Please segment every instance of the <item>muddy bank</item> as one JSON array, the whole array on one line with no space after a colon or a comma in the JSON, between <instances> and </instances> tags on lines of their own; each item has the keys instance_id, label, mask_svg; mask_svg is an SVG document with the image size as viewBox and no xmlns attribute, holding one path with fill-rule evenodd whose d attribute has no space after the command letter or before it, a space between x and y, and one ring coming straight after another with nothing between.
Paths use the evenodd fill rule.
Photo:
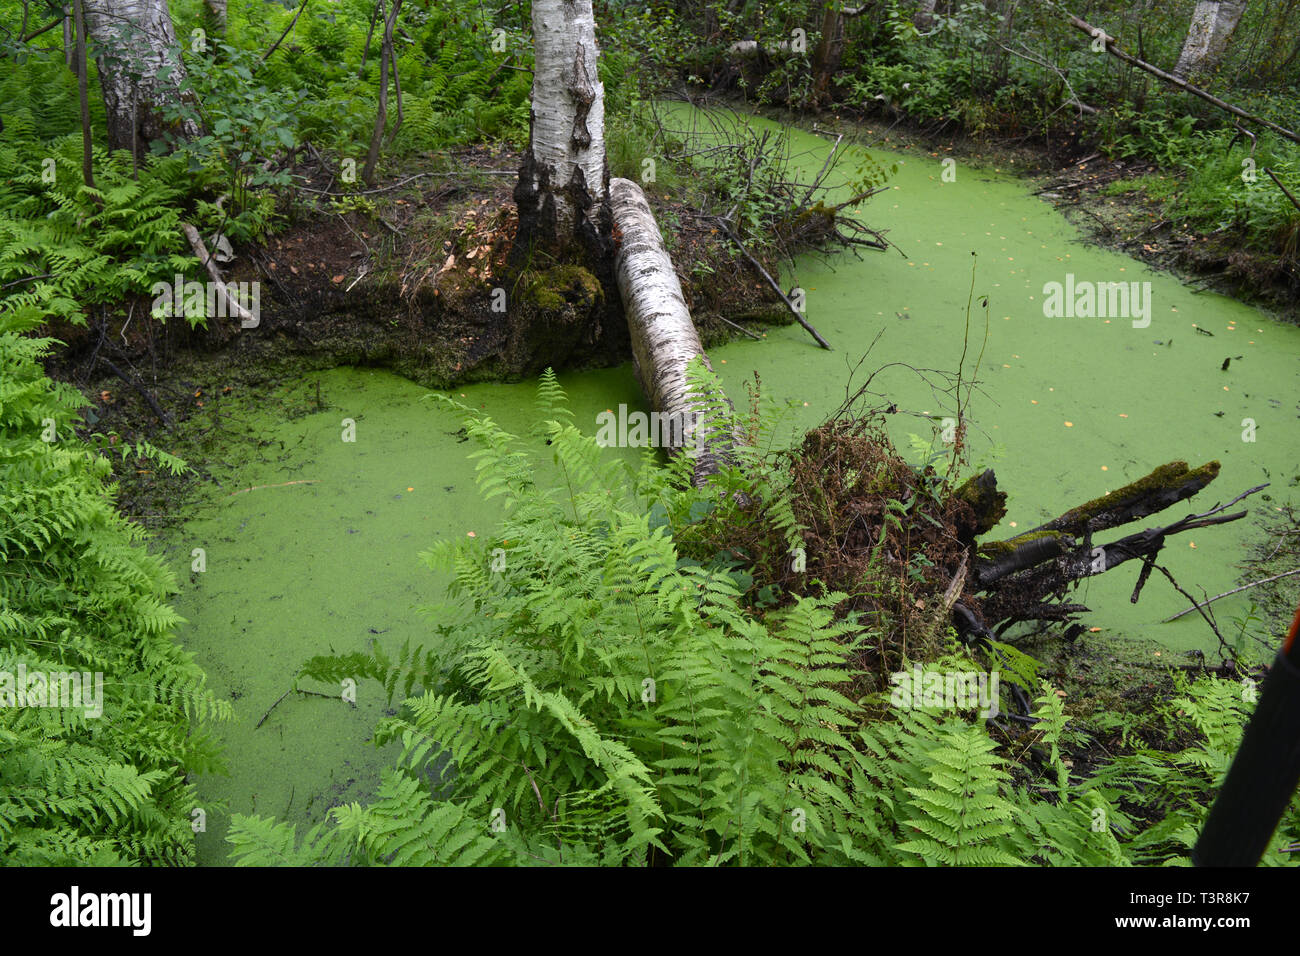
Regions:
<instances>
[{"instance_id":1,"label":"muddy bank","mask_svg":"<svg viewBox=\"0 0 1300 956\"><path fill-rule=\"evenodd\" d=\"M401 178L345 197L330 192L334 179L322 170L303 168L301 189L285 207L289 222L260 246L236 248L236 259L222 267L227 281L260 284L260 325L242 330L234 319L216 317L197 329L174 317L162 328L144 320L152 303L146 296L106 311L88 329L61 325L49 331L68 345L51 372L96 392L105 387L104 372L137 390L110 366L137 371L147 364L151 385L169 368L195 364L208 354L225 367L256 367L273 376L343 366L386 368L425 387L447 388L478 381L520 381L548 367L580 368L616 365L631 355L616 290L605 289L589 269L571 263L529 262L517 276L505 266L518 223L511 192L518 155L482 147L406 164ZM783 325L790 320L776 297L717 232L686 213L685 198L651 191L652 207L672 236L672 249L686 299L707 346L738 334L723 320L760 325ZM158 406L167 411L168 395L158 395Z\"/></svg>"}]
</instances>

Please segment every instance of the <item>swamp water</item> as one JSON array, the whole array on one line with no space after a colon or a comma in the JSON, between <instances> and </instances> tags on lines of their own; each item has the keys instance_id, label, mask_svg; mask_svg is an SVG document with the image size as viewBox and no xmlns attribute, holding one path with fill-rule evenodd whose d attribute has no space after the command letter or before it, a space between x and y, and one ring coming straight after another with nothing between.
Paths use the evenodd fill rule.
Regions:
<instances>
[{"instance_id":1,"label":"swamp water","mask_svg":"<svg viewBox=\"0 0 1300 956\"><path fill-rule=\"evenodd\" d=\"M978 253L967 376L980 349L985 324L978 298L989 296L989 332L978 376L983 383L969 407L971 460L995 468L1009 512L993 536L1007 537L1126 483L1175 458L1223 463L1219 479L1199 496L1145 524L1202 510L1268 480L1270 501L1247 499L1252 515L1299 499L1300 330L1223 296L1200 294L1130 258L1092 246L1022 179L959 165L948 183L938 157L871 150L878 160L900 164L887 189L864 206L860 216L904 250L803 260L794 279L805 291L808 318L836 349L821 351L798 325L769 331L762 342L740 340L710 353L729 393L742 404L744 381L759 371L765 393L792 405L790 431L813 426L843 400L851 368L884 330L854 381L890 362L953 370L961 358L973 252ZM457 416L421 401L427 390L385 372L339 368L284 387L301 392L319 381L325 409L290 420L270 415L261 436L280 456L239 468L237 483L205 489L188 522L162 542L182 584L180 637L210 675L214 691L233 698L237 719L216 729L227 745L231 774L199 780L200 794L214 806L198 842L202 863L224 863L227 812L274 814L305 829L338 803L365 799L396 752L371 746L372 729L389 705L373 682L359 682L356 703L285 693L301 663L315 654L366 650L375 639L388 651L431 639L417 608L440 599L442 581L417 558L437 537L491 533L496 506L479 502ZM1214 637L1195 614L1171 624L1157 623L1187 603L1157 574L1136 606L1129 603L1137 565L1086 582L1074 594L1095 610L1085 621L1110 633L1155 639L1171 651L1213 647ZM1260 535L1253 518L1172 538L1161 559L1188 589L1213 594L1233 587L1246 542ZM1131 317L1047 317L1044 286L1049 283L1149 283L1149 325L1138 328ZM600 411L643 408L630 366L560 377L579 425L594 435ZM905 411L930 412L937 421L892 415L892 437L911 461L908 433L932 440L947 409L908 368L883 371L872 385ZM466 386L455 393L515 434L528 434L535 384ZM822 166L830 141L792 129L793 164L808 178ZM1219 602L1220 621L1244 612L1249 597ZM190 573L191 550L205 548L206 571ZM355 422L355 442L342 441L345 417ZM1255 422L1255 442L1242 441L1246 418Z\"/></svg>"}]
</instances>

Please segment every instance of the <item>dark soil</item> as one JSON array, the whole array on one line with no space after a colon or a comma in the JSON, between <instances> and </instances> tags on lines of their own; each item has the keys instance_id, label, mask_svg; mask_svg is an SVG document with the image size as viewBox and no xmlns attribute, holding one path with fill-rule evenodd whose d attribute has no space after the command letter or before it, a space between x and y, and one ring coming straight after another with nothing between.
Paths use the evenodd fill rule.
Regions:
<instances>
[{"instance_id":1,"label":"dark soil","mask_svg":"<svg viewBox=\"0 0 1300 956\"><path fill-rule=\"evenodd\" d=\"M511 281L505 263L518 223L512 193L519 156L499 149L472 146L447 155L418 157L404 162L402 175L350 196L335 195L335 177L323 162L297 167L303 188L282 203L287 222L260 246L235 248L236 258L221 267L226 282L260 282L260 324L243 330L236 318L215 318L194 329L181 317L162 323L149 319L151 299L144 296L93 312L88 326L53 325L45 333L65 343L46 363L52 377L76 385L93 404L86 412L88 424L128 442L157 438L163 429L191 423L200 430L221 427L221 405L251 390L268 393L308 372L346 365L385 368L427 387L444 389L472 382L521 380L549 366L569 369L620 364L631 358L625 326L609 320L608 292L581 266L535 263ZM674 254L684 294L706 348L739 334L722 317L752 327L791 321L780 302L717 230L690 214L683 197L650 194L659 221L671 221ZM153 470L119 464L124 511L152 524L167 510L155 494Z\"/></svg>"}]
</instances>

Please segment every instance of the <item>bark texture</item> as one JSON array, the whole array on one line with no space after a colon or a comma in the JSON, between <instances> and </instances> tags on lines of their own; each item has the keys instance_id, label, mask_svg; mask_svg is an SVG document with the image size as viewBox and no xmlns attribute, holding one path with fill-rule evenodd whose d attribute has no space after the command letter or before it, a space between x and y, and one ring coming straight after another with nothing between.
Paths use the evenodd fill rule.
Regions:
<instances>
[{"instance_id":1,"label":"bark texture","mask_svg":"<svg viewBox=\"0 0 1300 956\"><path fill-rule=\"evenodd\" d=\"M824 8L821 29L821 38L813 57L814 103L820 103L829 98L830 84L841 63L846 43L845 33L846 19L860 15L868 8L865 3L855 8L841 7L839 0L831 0Z\"/></svg>"},{"instance_id":2,"label":"bark texture","mask_svg":"<svg viewBox=\"0 0 1300 956\"><path fill-rule=\"evenodd\" d=\"M934 11L936 7L936 0L922 0L913 16L913 23L918 30L924 31L929 29L934 24Z\"/></svg>"},{"instance_id":3,"label":"bark texture","mask_svg":"<svg viewBox=\"0 0 1300 956\"><path fill-rule=\"evenodd\" d=\"M166 0L84 0L87 33L94 44L105 105L110 148L131 150L139 159L146 155L150 141L161 138L168 129L182 136L196 136L200 130L193 122L169 125L162 118L160 107L182 101L181 85L185 72Z\"/></svg>"},{"instance_id":4,"label":"bark texture","mask_svg":"<svg viewBox=\"0 0 1300 956\"><path fill-rule=\"evenodd\" d=\"M610 227L606 198L609 185L604 139L604 91L597 72L598 53L591 0L533 0L532 15L535 55L529 146L515 191L520 221L516 247L524 250L539 242L558 249L577 239L591 254L599 248L599 237L608 235Z\"/></svg>"},{"instance_id":5,"label":"bark texture","mask_svg":"<svg viewBox=\"0 0 1300 956\"><path fill-rule=\"evenodd\" d=\"M686 373L689 362L698 357L711 369L682 293L679 279L641 187L629 180L617 178L610 181L610 199L614 221L621 236L615 260L618 287L624 306L638 381L653 410L682 425L670 454L691 448L696 455L695 480L698 485L716 471L732 438L709 424L689 395Z\"/></svg>"},{"instance_id":6,"label":"bark texture","mask_svg":"<svg viewBox=\"0 0 1300 956\"><path fill-rule=\"evenodd\" d=\"M1192 16L1190 27L1173 73L1177 77L1183 77L1212 70L1220 61L1246 7L1246 0L1198 0Z\"/></svg>"}]
</instances>

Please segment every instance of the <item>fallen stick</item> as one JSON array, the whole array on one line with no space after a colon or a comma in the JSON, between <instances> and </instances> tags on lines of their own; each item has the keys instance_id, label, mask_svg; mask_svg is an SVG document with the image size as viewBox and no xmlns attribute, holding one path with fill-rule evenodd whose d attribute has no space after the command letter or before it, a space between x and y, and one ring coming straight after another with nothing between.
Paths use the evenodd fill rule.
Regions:
<instances>
[{"instance_id":1,"label":"fallen stick","mask_svg":"<svg viewBox=\"0 0 1300 956\"><path fill-rule=\"evenodd\" d=\"M337 696L294 687L290 687L266 710L253 729L259 729L268 718L273 710L290 694L296 691L301 694L322 697L333 700L343 699Z\"/></svg>"},{"instance_id":2,"label":"fallen stick","mask_svg":"<svg viewBox=\"0 0 1300 956\"><path fill-rule=\"evenodd\" d=\"M252 486L232 492L228 497L232 497L239 494L261 489L303 484L319 483L320 480L313 479L311 480L297 480L275 484L271 484Z\"/></svg>"},{"instance_id":3,"label":"fallen stick","mask_svg":"<svg viewBox=\"0 0 1300 956\"><path fill-rule=\"evenodd\" d=\"M171 422L156 400L141 384L130 377L107 358L99 356L98 361L104 364L118 377L133 388L145 401L158 419L166 426L171 427Z\"/></svg>"},{"instance_id":4,"label":"fallen stick","mask_svg":"<svg viewBox=\"0 0 1300 956\"><path fill-rule=\"evenodd\" d=\"M812 325L808 323L801 313L791 302L784 292L764 267L747 249L732 229L729 223L719 217L718 221L731 239L750 263L754 266L771 287L779 296L790 312L804 329L808 331L819 345L826 350L833 349L829 344Z\"/></svg>"},{"instance_id":5,"label":"fallen stick","mask_svg":"<svg viewBox=\"0 0 1300 956\"><path fill-rule=\"evenodd\" d=\"M1264 170L1287 197L1296 208L1300 210L1300 200L1284 185L1271 168L1264 167Z\"/></svg>"},{"instance_id":6,"label":"fallen stick","mask_svg":"<svg viewBox=\"0 0 1300 956\"><path fill-rule=\"evenodd\" d=\"M1300 567L1265 578L1219 594L1212 597L1200 604L1196 604L1165 619L1160 623L1168 623L1180 618L1222 598L1236 594L1257 586L1300 573Z\"/></svg>"},{"instance_id":7,"label":"fallen stick","mask_svg":"<svg viewBox=\"0 0 1300 956\"><path fill-rule=\"evenodd\" d=\"M219 294L225 299L228 305L228 313L237 316L240 320L241 328L255 328L259 323L259 317L255 316L247 309L231 294L220 273L213 259L196 228L192 224L181 222L180 227L187 238L194 252L206 269Z\"/></svg>"},{"instance_id":8,"label":"fallen stick","mask_svg":"<svg viewBox=\"0 0 1300 956\"><path fill-rule=\"evenodd\" d=\"M726 324L740 332L746 335L752 339L761 341L761 337L751 331L719 314L718 318Z\"/></svg>"},{"instance_id":9,"label":"fallen stick","mask_svg":"<svg viewBox=\"0 0 1300 956\"><path fill-rule=\"evenodd\" d=\"M1175 76L1120 49L1114 37L1076 16L1071 16L1068 23L1095 39L1102 40L1107 52L1124 62L1128 63L1217 107L1245 120L1261 125L1300 145L1300 135L1266 119L1251 114L1189 83L1185 79Z\"/></svg>"}]
</instances>

